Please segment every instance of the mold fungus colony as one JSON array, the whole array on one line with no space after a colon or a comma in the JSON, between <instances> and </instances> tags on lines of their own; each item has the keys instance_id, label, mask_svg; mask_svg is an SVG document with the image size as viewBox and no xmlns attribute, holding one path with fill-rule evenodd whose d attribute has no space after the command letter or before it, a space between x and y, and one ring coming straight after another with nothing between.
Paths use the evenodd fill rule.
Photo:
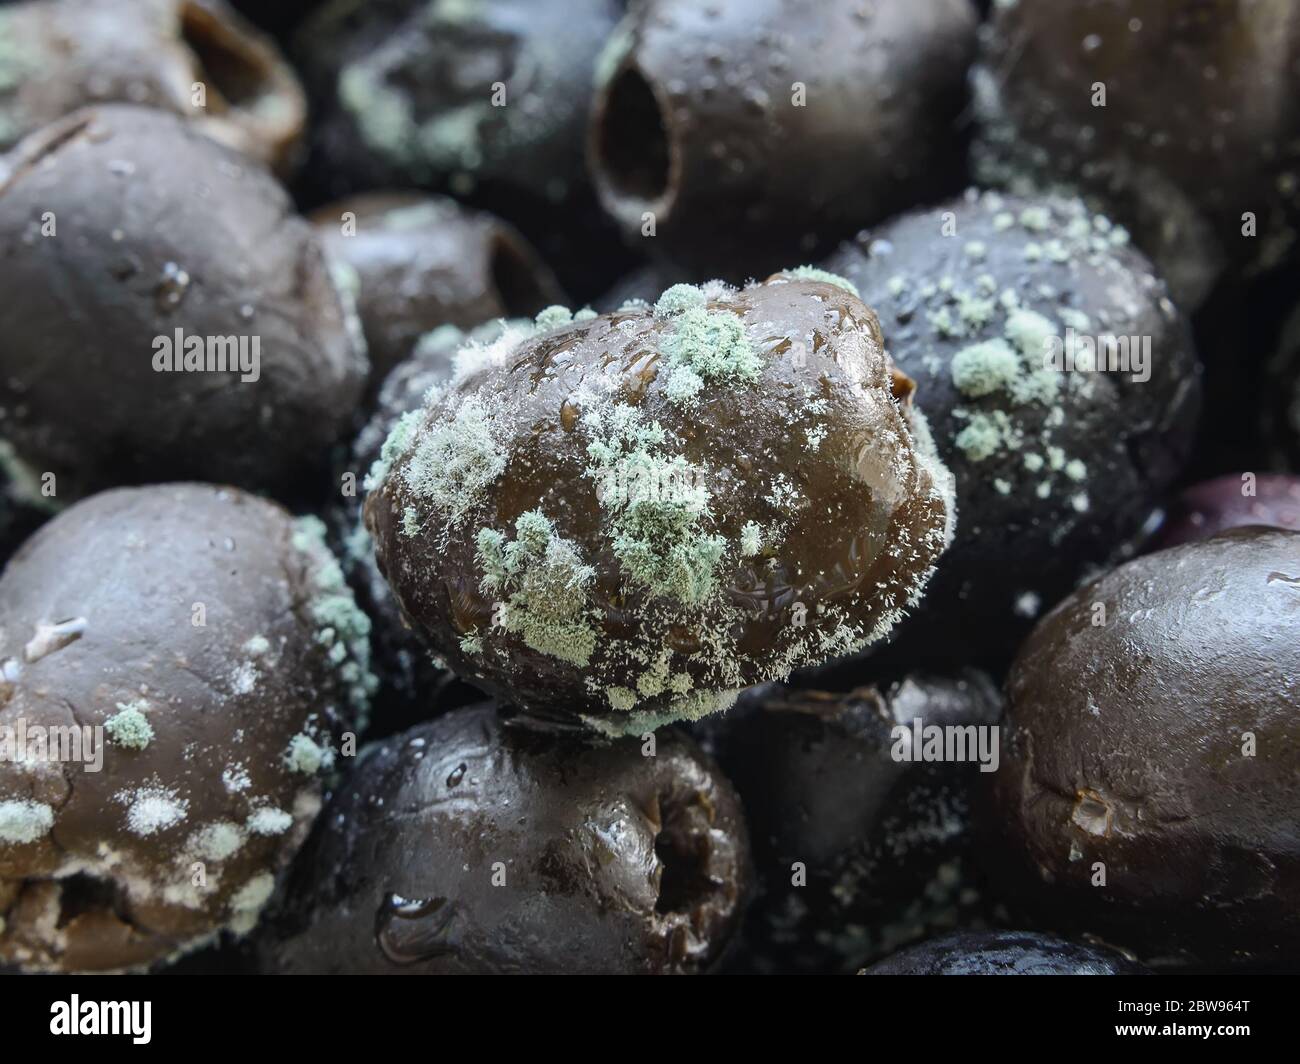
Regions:
<instances>
[{"instance_id":1,"label":"mold fungus colony","mask_svg":"<svg viewBox=\"0 0 1300 1064\"><path fill-rule=\"evenodd\" d=\"M619 16L618 0L568 0L564 3L524 3L507 0L483 4L403 0L370 6L353 0L331 0L302 26L297 42L306 82L320 116L315 133L316 149L328 170L373 184L404 185L454 179L460 188L490 181L553 203L583 181L581 144L597 55ZM520 106L493 105L494 82L516 97Z\"/></svg>"},{"instance_id":2,"label":"mold fungus colony","mask_svg":"<svg viewBox=\"0 0 1300 1064\"><path fill-rule=\"evenodd\" d=\"M875 315L843 284L781 275L745 288L674 286L656 301L603 316L547 310L534 333L507 333L463 365L450 386L396 425L373 472L365 511L380 566L405 611L461 675L468 675L538 717L578 719L610 735L632 733L725 709L744 687L857 651L882 637L917 598L952 532L951 483L910 400L911 382L888 363Z\"/></svg>"},{"instance_id":3,"label":"mold fungus colony","mask_svg":"<svg viewBox=\"0 0 1300 1064\"><path fill-rule=\"evenodd\" d=\"M1114 562L1132 554L1161 498L1186 462L1200 406L1200 380L1187 326L1149 262L1131 244L1129 232L1074 199L971 193L938 207L906 214L841 247L824 265L851 280L879 315L892 360L917 382L916 403L930 421L938 451L956 479L959 529L918 612L900 627L897 647L907 658L955 663L1009 657L1039 614L1073 588L1089 566Z\"/></svg>"}]
</instances>

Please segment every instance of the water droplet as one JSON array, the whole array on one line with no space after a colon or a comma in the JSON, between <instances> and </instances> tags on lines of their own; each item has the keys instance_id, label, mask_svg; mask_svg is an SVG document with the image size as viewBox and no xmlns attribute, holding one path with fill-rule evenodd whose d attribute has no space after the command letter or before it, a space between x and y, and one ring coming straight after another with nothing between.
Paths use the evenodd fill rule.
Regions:
<instances>
[{"instance_id":1,"label":"water droplet","mask_svg":"<svg viewBox=\"0 0 1300 1064\"><path fill-rule=\"evenodd\" d=\"M175 262L167 262L164 266L159 283L155 291L155 301L159 311L166 311L176 308L184 299L188 291L191 280L189 274Z\"/></svg>"},{"instance_id":2,"label":"water droplet","mask_svg":"<svg viewBox=\"0 0 1300 1064\"><path fill-rule=\"evenodd\" d=\"M749 111L756 115L763 115L770 106L770 99L768 95L762 88L755 86L749 86L743 91L742 96L744 104Z\"/></svg>"},{"instance_id":3,"label":"water droplet","mask_svg":"<svg viewBox=\"0 0 1300 1064\"><path fill-rule=\"evenodd\" d=\"M52 624L41 622L37 624L34 636L24 647L23 656L25 662L31 664L64 648L81 637L86 630L87 622L85 618L79 617L56 622Z\"/></svg>"},{"instance_id":4,"label":"water droplet","mask_svg":"<svg viewBox=\"0 0 1300 1064\"><path fill-rule=\"evenodd\" d=\"M375 935L377 946L392 963L405 966L422 962L454 951L454 945L447 941L448 932L457 915L456 906L445 898L409 899L394 893L388 893L376 914Z\"/></svg>"},{"instance_id":5,"label":"water droplet","mask_svg":"<svg viewBox=\"0 0 1300 1064\"><path fill-rule=\"evenodd\" d=\"M1087 53L1092 53L1098 50L1102 44L1102 38L1097 34L1089 34L1083 39L1082 44L1083 50Z\"/></svg>"},{"instance_id":6,"label":"water droplet","mask_svg":"<svg viewBox=\"0 0 1300 1064\"><path fill-rule=\"evenodd\" d=\"M454 788L463 780L467 767L465 763L461 763L458 767L449 774L446 780L446 785L450 788Z\"/></svg>"}]
</instances>

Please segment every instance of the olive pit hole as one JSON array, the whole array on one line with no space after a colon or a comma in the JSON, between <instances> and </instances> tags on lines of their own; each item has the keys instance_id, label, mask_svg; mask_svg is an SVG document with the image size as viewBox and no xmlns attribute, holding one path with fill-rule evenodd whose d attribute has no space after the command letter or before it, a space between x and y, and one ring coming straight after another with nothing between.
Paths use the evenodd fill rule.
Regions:
<instances>
[{"instance_id":1,"label":"olive pit hole","mask_svg":"<svg viewBox=\"0 0 1300 1064\"><path fill-rule=\"evenodd\" d=\"M232 28L199 3L187 3L182 6L180 31L182 39L194 54L200 66L200 73L209 86L233 109L249 106L266 93L267 74L265 65Z\"/></svg>"},{"instance_id":2,"label":"olive pit hole","mask_svg":"<svg viewBox=\"0 0 1300 1064\"><path fill-rule=\"evenodd\" d=\"M704 811L697 806L666 801L661 804L663 823L654 840L654 851L662 867L656 909L658 913L688 913L698 907L702 900L714 892L716 884L709 873L710 839L708 831L702 829L700 818Z\"/></svg>"},{"instance_id":3,"label":"olive pit hole","mask_svg":"<svg viewBox=\"0 0 1300 1064\"><path fill-rule=\"evenodd\" d=\"M85 873L76 873L59 880L59 910L58 927L64 927L81 915L94 912L109 912L120 918L125 911L123 892L116 883Z\"/></svg>"},{"instance_id":4,"label":"olive pit hole","mask_svg":"<svg viewBox=\"0 0 1300 1064\"><path fill-rule=\"evenodd\" d=\"M670 165L668 132L658 101L650 84L638 70L629 66L620 72L608 88L596 139L596 153L606 180L618 194L651 202L661 199L668 190Z\"/></svg>"}]
</instances>

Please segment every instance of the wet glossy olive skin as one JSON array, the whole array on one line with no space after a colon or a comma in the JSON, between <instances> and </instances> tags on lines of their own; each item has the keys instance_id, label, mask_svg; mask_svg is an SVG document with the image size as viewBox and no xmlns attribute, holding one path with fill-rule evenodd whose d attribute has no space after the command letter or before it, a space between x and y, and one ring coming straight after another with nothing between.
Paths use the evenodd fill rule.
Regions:
<instances>
[{"instance_id":1,"label":"wet glossy olive skin","mask_svg":"<svg viewBox=\"0 0 1300 1064\"><path fill-rule=\"evenodd\" d=\"M994 784L995 830L1005 838L1012 862L1059 925L1076 925L1129 947L1150 964L1264 963L1293 953L1300 938L1300 814L1295 783L1300 766L1300 727L1294 710L1300 695L1300 532L1246 527L1144 556L1082 588L1041 622L1023 648L1009 675L1006 754Z\"/></svg>"},{"instance_id":2,"label":"wet glossy olive skin","mask_svg":"<svg viewBox=\"0 0 1300 1064\"><path fill-rule=\"evenodd\" d=\"M873 224L910 203L936 198L956 189L964 145L960 116L967 103L964 73L975 51L975 14L964 0L922 0L905 4L801 4L792 0L728 0L702 5L689 0L652 0L635 6L605 47L588 133L588 164L605 210L618 222L631 243L649 255L689 267L693 275L739 281L817 257L862 224Z\"/></svg>"},{"instance_id":3,"label":"wet glossy olive skin","mask_svg":"<svg viewBox=\"0 0 1300 1064\"><path fill-rule=\"evenodd\" d=\"M983 122L974 168L982 180L1021 189L1062 184L1088 192L1134 232L1137 243L1161 267L1179 304L1190 310L1199 304L1221 273L1272 268L1296 256L1300 192L1295 173L1300 116L1296 103L1295 61L1300 51L1300 25L1288 0L1208 0L1197 4L1097 3L1087 0L1065 0L1050 4L997 4L987 37L986 70L976 75L976 110Z\"/></svg>"},{"instance_id":4,"label":"wet glossy olive skin","mask_svg":"<svg viewBox=\"0 0 1300 1064\"><path fill-rule=\"evenodd\" d=\"M1141 966L1108 949L1070 942L1049 934L1009 931L955 933L910 947L870 967L860 975L1122 975L1149 974Z\"/></svg>"},{"instance_id":5,"label":"wet glossy olive skin","mask_svg":"<svg viewBox=\"0 0 1300 1064\"><path fill-rule=\"evenodd\" d=\"M0 406L5 411L3 434L36 471L56 473L61 499L125 483L201 478L294 498L326 464L329 449L350 425L369 369L350 303L339 289L311 227L298 216L286 191L258 164L210 140L181 118L156 110L120 104L85 108L31 135L0 160L0 259L6 294L0 305ZM196 344L198 363L186 368ZM204 369L221 357L225 368Z\"/></svg>"},{"instance_id":6,"label":"wet glossy olive skin","mask_svg":"<svg viewBox=\"0 0 1300 1064\"><path fill-rule=\"evenodd\" d=\"M652 756L640 740L592 744L567 736L541 735L503 720L492 705L465 707L369 749L324 814L324 825L300 863L285 909L286 930L266 947L272 969L290 973L445 974L566 972L619 974L684 973L703 971L719 959L738 924L752 882L746 831L738 800L728 783L690 741L673 731L658 734Z\"/></svg>"}]
</instances>

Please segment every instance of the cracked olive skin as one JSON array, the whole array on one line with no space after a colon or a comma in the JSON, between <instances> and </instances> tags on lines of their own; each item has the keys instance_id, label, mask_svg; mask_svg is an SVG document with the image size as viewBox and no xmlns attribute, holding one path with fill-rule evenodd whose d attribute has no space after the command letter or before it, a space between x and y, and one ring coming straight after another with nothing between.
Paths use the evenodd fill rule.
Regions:
<instances>
[{"instance_id":1,"label":"cracked olive skin","mask_svg":"<svg viewBox=\"0 0 1300 1064\"><path fill-rule=\"evenodd\" d=\"M191 124L164 112L122 104L83 109L27 137L0 161L0 264L6 297L0 303L0 432L34 469L56 473L60 500L123 484L199 478L298 498L311 473L324 472L329 449L351 422L369 368L350 304L335 285L319 243L282 188L262 167L197 133ZM257 380L242 380L240 371L160 371L161 339L176 348L176 329L184 337L177 361L193 340L231 342L220 353L231 359L241 341L250 367L254 339L258 344ZM42 219L56 225L50 235L42 235Z\"/></svg>"},{"instance_id":2,"label":"cracked olive skin","mask_svg":"<svg viewBox=\"0 0 1300 1064\"><path fill-rule=\"evenodd\" d=\"M147 106L175 114L212 139L253 158L284 176L297 162L307 118L305 94L296 75L272 41L221 0L44 0L20 4L0 13L0 40L6 41L6 73L19 73L0 87L0 149L84 106L118 102ZM196 103L194 85L203 85L203 101Z\"/></svg>"},{"instance_id":3,"label":"cracked olive skin","mask_svg":"<svg viewBox=\"0 0 1300 1064\"><path fill-rule=\"evenodd\" d=\"M1150 974L1146 969L1112 950L1070 942L1053 935L1013 931L958 932L909 947L872 966L859 974L872 975L1128 975Z\"/></svg>"},{"instance_id":4,"label":"cracked olive skin","mask_svg":"<svg viewBox=\"0 0 1300 1064\"><path fill-rule=\"evenodd\" d=\"M321 574L338 567L320 542L301 543L290 515L277 505L236 490L193 483L113 490L82 501L48 522L11 559L0 582L0 724L6 728L103 727L102 760L0 761L0 964L54 972L141 970L204 946L224 930L246 933L317 817L323 789L318 774L293 769L285 757L296 736L309 732L320 745L354 722L355 708L310 612ZM115 731L109 722L134 704L152 729L146 742Z\"/></svg>"},{"instance_id":5,"label":"cracked olive skin","mask_svg":"<svg viewBox=\"0 0 1300 1064\"><path fill-rule=\"evenodd\" d=\"M333 798L293 877L280 930L263 944L271 970L281 973L442 974L526 973L687 974L706 970L718 960L738 925L750 888L749 848L741 808L732 788L693 743L677 732L659 733L653 756L644 756L641 740L592 744L512 726L490 703L463 708L366 749L351 779Z\"/></svg>"},{"instance_id":6,"label":"cracked olive skin","mask_svg":"<svg viewBox=\"0 0 1300 1064\"><path fill-rule=\"evenodd\" d=\"M978 764L896 760L894 726L948 726L990 728L1001 718L1001 695L989 676L969 668L947 676L916 673L842 693L775 686L748 691L734 711L701 724L704 745L716 758L741 795L750 827L762 892L749 912L737 963L747 970L765 973L852 971L930 930L977 918L983 899L978 876L972 798L981 778ZM803 883L792 885L795 863L803 865Z\"/></svg>"},{"instance_id":7,"label":"cracked olive skin","mask_svg":"<svg viewBox=\"0 0 1300 1064\"><path fill-rule=\"evenodd\" d=\"M1152 966L1266 964L1294 955L1300 943L1300 748L1300 532L1246 527L1139 558L1082 588L1039 623L1009 673L1004 762L994 782L995 825L1003 835L1018 894L1038 900L1046 918L1123 944Z\"/></svg>"},{"instance_id":8,"label":"cracked olive skin","mask_svg":"<svg viewBox=\"0 0 1300 1064\"><path fill-rule=\"evenodd\" d=\"M1159 265L1180 305L1190 311L1198 305L1221 274L1270 269L1295 257L1300 223L1300 105L1300 21L1290 0L1206 0L1193 4L1155 4L1134 0L1059 0L1053 3L998 4L989 27L984 58L974 77L979 132L973 166L982 184L1005 185L1018 192L1064 185L1093 196L1134 232L1136 242ZM1101 85L1106 93L1104 106L1097 105ZM1248 211L1256 229L1246 233Z\"/></svg>"},{"instance_id":9,"label":"cracked olive skin","mask_svg":"<svg viewBox=\"0 0 1300 1064\"><path fill-rule=\"evenodd\" d=\"M510 344L500 341L488 367L458 380L426 408L365 502L379 566L404 613L459 675L559 727L587 725L612 734L638 734L657 725L725 709L742 687L776 678L878 639L916 599L951 534L950 480L911 404L911 381L892 370L873 312L838 285L779 276L736 292L718 286L700 308L741 330L760 364L752 380L711 380L695 405L680 407L669 397L664 349L677 321L644 306L572 323ZM658 452L685 461L709 496L700 532L723 543L708 593L694 603L636 578L613 530L624 511L610 511L641 488L593 475L593 455L619 411L664 431ZM553 539L590 569L584 607L593 635L588 660L548 652L502 623L502 592L485 583L481 529L513 531L523 514L539 512L555 525ZM465 438L484 440L479 458L497 461L450 514L421 484L441 470L464 467L458 447ZM743 528L751 521L770 531L754 556L743 555ZM671 688L646 672L663 654L678 686ZM644 540L647 553L675 543L671 527ZM677 487L664 479L664 509L675 508Z\"/></svg>"},{"instance_id":10,"label":"cracked olive skin","mask_svg":"<svg viewBox=\"0 0 1300 1064\"><path fill-rule=\"evenodd\" d=\"M939 453L956 481L958 529L919 607L898 626L883 654L904 666L951 667L977 662L1001 671L1038 617L1072 590L1084 576L1133 556L1159 504L1189 458L1201 405L1201 374L1188 325L1149 262L1116 226L1075 200L969 192L940 206L907 213L845 244L822 265L853 282L880 318L890 357L917 385L914 401L928 419ZM1045 319L1062 345L1074 320L1080 334L1150 338L1147 381L1119 372L1055 372L1060 387L1051 402L1018 402L1003 390L972 396L958 387L958 361L977 345L1005 342L1010 326L1009 295L1016 299L1014 310ZM962 443L975 417L1005 418L1017 441L984 454ZM987 318L964 320L956 293L972 295L988 307Z\"/></svg>"}]
</instances>

